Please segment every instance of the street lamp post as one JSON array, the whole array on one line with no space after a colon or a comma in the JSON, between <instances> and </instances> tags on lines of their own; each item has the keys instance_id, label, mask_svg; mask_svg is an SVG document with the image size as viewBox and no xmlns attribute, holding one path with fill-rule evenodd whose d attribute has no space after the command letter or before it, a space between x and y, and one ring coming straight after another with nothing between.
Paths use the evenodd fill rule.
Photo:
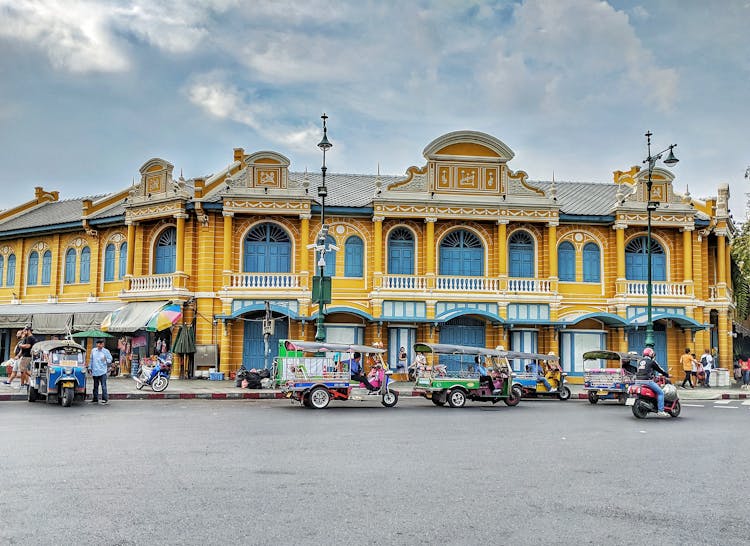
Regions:
<instances>
[{"instance_id":1,"label":"street lamp post","mask_svg":"<svg viewBox=\"0 0 750 546\"><path fill-rule=\"evenodd\" d=\"M319 268L318 297L318 302L319 306L316 327L315 341L322 342L326 342L326 333L324 324L325 320L325 293L324 289L326 241L328 232L328 227L325 223L325 197L327 196L326 177L327 168L325 163L326 153L333 146L327 138L327 130L326 121L328 117L325 113L321 117L323 124L323 137L318 146L323 151L323 163L321 168L322 178L322 184L318 188L317 192L320 199L321 209L320 221L321 225L320 231L318 235L318 243L315 248L319 253L319 259L317 264Z\"/></svg>"},{"instance_id":2,"label":"street lamp post","mask_svg":"<svg viewBox=\"0 0 750 546\"><path fill-rule=\"evenodd\" d=\"M656 162L662 158L662 155L668 151L669 155L664 159L664 163L669 166L674 166L679 160L673 155L673 148L678 145L673 144L659 153L652 156L651 149L651 138L652 134L649 130L645 135L647 140L648 157L642 162L648 165L647 180L647 269L647 318L645 342L646 347L654 348L655 344L652 316L652 226L652 213L658 206L657 202L652 201L652 175Z\"/></svg>"}]
</instances>

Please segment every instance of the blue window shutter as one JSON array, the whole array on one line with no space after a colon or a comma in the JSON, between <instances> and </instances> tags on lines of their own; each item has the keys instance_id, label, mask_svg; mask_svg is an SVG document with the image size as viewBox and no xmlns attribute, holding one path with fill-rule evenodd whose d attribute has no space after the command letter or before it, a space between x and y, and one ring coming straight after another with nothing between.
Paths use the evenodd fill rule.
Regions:
<instances>
[{"instance_id":1,"label":"blue window shutter","mask_svg":"<svg viewBox=\"0 0 750 546\"><path fill-rule=\"evenodd\" d=\"M90 251L89 247L84 247L81 252L80 263L79 283L86 283L90 282Z\"/></svg>"},{"instance_id":2,"label":"blue window shutter","mask_svg":"<svg viewBox=\"0 0 750 546\"><path fill-rule=\"evenodd\" d=\"M395 229L390 233L388 241L388 259L387 270L388 274L405 275L410 275L414 274L414 239L412 233L407 229L401 227Z\"/></svg>"},{"instance_id":3,"label":"blue window shutter","mask_svg":"<svg viewBox=\"0 0 750 546\"><path fill-rule=\"evenodd\" d=\"M8 258L6 284L9 288L15 285L15 280L16 258L14 254L10 254Z\"/></svg>"},{"instance_id":4,"label":"blue window shutter","mask_svg":"<svg viewBox=\"0 0 750 546\"><path fill-rule=\"evenodd\" d=\"M4 264L4 257L2 256L0 256L0 286L4 285L3 284Z\"/></svg>"},{"instance_id":5,"label":"blue window shutter","mask_svg":"<svg viewBox=\"0 0 750 546\"><path fill-rule=\"evenodd\" d=\"M105 249L104 272L104 282L110 282L114 280L115 251L114 244L109 243Z\"/></svg>"},{"instance_id":6,"label":"blue window shutter","mask_svg":"<svg viewBox=\"0 0 750 546\"><path fill-rule=\"evenodd\" d=\"M509 276L513 277L530 278L534 276L534 249L533 240L530 234L525 231L515 231L509 240L509 255L510 259Z\"/></svg>"},{"instance_id":7,"label":"blue window shutter","mask_svg":"<svg viewBox=\"0 0 750 546\"><path fill-rule=\"evenodd\" d=\"M469 276L482 276L484 269L484 248L480 239L472 233L466 230L457 230L448 234L440 243L440 267L439 274L444 275Z\"/></svg>"},{"instance_id":8,"label":"blue window shutter","mask_svg":"<svg viewBox=\"0 0 750 546\"><path fill-rule=\"evenodd\" d=\"M641 236L630 241L627 245L625 250L626 254L626 278L629 280L647 280L648 276L648 268L647 237ZM663 249L659 243L652 238L651 254L652 262L652 280L657 281L666 281L666 256Z\"/></svg>"},{"instance_id":9,"label":"blue window shutter","mask_svg":"<svg viewBox=\"0 0 750 546\"><path fill-rule=\"evenodd\" d=\"M362 239L356 236L350 236L345 243L345 277L363 277L363 244Z\"/></svg>"},{"instance_id":10,"label":"blue window shutter","mask_svg":"<svg viewBox=\"0 0 750 546\"><path fill-rule=\"evenodd\" d=\"M245 238L243 249L243 271L257 273L282 273L291 271L291 242L286 232L280 226L270 223L266 223L254 226Z\"/></svg>"},{"instance_id":11,"label":"blue window shutter","mask_svg":"<svg viewBox=\"0 0 750 546\"><path fill-rule=\"evenodd\" d=\"M118 280L123 278L125 276L127 269L127 259L128 247L127 243L123 243L120 247L119 263Z\"/></svg>"},{"instance_id":12,"label":"blue window shutter","mask_svg":"<svg viewBox=\"0 0 750 546\"><path fill-rule=\"evenodd\" d=\"M571 243L566 241L560 244L558 248L558 268L559 280L565 282L574 282L576 279L576 269L575 264L576 260L575 249Z\"/></svg>"},{"instance_id":13,"label":"blue window shutter","mask_svg":"<svg viewBox=\"0 0 750 546\"><path fill-rule=\"evenodd\" d=\"M28 286L36 286L38 283L38 271L39 259L37 251L33 251L29 256L28 264L27 281Z\"/></svg>"},{"instance_id":14,"label":"blue window shutter","mask_svg":"<svg viewBox=\"0 0 750 546\"><path fill-rule=\"evenodd\" d=\"M64 284L71 284L75 283L76 263L76 252L72 247L66 251L65 258L65 265Z\"/></svg>"},{"instance_id":15,"label":"blue window shutter","mask_svg":"<svg viewBox=\"0 0 750 546\"><path fill-rule=\"evenodd\" d=\"M336 273L336 258L337 252L334 250L329 250L325 252L325 261L326 263L324 271L324 275L333 277ZM326 246L329 247L336 244L335 240L332 236L328 235L326 238ZM320 258L320 253L316 253L316 272L319 272L319 267L317 264Z\"/></svg>"},{"instance_id":16,"label":"blue window shutter","mask_svg":"<svg viewBox=\"0 0 750 546\"><path fill-rule=\"evenodd\" d=\"M584 246L583 253L583 278L584 282L600 282L600 265L600 250L597 244L589 242Z\"/></svg>"},{"instance_id":17,"label":"blue window shutter","mask_svg":"<svg viewBox=\"0 0 750 546\"><path fill-rule=\"evenodd\" d=\"M48 250L43 254L42 265L42 285L50 285L51 281L51 269L52 255L50 250Z\"/></svg>"},{"instance_id":18,"label":"blue window shutter","mask_svg":"<svg viewBox=\"0 0 750 546\"><path fill-rule=\"evenodd\" d=\"M166 274L175 272L176 262L176 230L173 226L163 232L157 243L155 261L155 274Z\"/></svg>"}]
</instances>

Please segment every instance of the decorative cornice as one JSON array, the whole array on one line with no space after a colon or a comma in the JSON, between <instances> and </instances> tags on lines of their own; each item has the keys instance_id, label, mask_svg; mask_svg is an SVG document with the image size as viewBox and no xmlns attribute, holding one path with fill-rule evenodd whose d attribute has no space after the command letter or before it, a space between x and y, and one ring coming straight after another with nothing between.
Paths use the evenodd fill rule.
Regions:
<instances>
[{"instance_id":1,"label":"decorative cornice","mask_svg":"<svg viewBox=\"0 0 750 546\"><path fill-rule=\"evenodd\" d=\"M297 214L310 211L310 201L286 201L247 199L229 197L224 200L223 206L225 211L233 212L254 213L263 213L274 212L282 214Z\"/></svg>"}]
</instances>

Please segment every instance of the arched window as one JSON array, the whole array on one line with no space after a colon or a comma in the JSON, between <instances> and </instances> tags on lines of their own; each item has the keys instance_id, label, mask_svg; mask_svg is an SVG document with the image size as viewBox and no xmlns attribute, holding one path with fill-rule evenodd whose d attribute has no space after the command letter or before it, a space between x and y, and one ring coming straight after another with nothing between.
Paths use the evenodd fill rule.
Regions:
<instances>
[{"instance_id":1,"label":"arched window","mask_svg":"<svg viewBox=\"0 0 750 546\"><path fill-rule=\"evenodd\" d=\"M337 252L334 250L327 250L325 253L325 262L324 275L333 277L336 273L336 260ZM327 235L325 243L327 249L330 249L330 245L336 245L336 241L331 235ZM316 251L315 274L318 275L320 266L318 265L320 257L320 253Z\"/></svg>"},{"instance_id":2,"label":"arched window","mask_svg":"<svg viewBox=\"0 0 750 546\"><path fill-rule=\"evenodd\" d=\"M76 252L74 248L70 248L66 251L65 258L65 265L64 284L71 284L75 283L76 263Z\"/></svg>"},{"instance_id":3,"label":"arched window","mask_svg":"<svg viewBox=\"0 0 750 546\"><path fill-rule=\"evenodd\" d=\"M289 236L280 226L270 223L258 224L250 230L244 241L243 271L247 272L266 273L282 273L291 271L291 242Z\"/></svg>"},{"instance_id":4,"label":"arched window","mask_svg":"<svg viewBox=\"0 0 750 546\"><path fill-rule=\"evenodd\" d=\"M86 283L90 282L90 250L88 246L85 246L81 252L80 262L79 283Z\"/></svg>"},{"instance_id":5,"label":"arched window","mask_svg":"<svg viewBox=\"0 0 750 546\"><path fill-rule=\"evenodd\" d=\"M648 270L647 237L641 236L630 241L625 248L626 272L626 278L629 280L648 280ZM652 281L666 281L666 257L663 249L659 243L652 238L651 243L652 271Z\"/></svg>"},{"instance_id":6,"label":"arched window","mask_svg":"<svg viewBox=\"0 0 750 546\"><path fill-rule=\"evenodd\" d=\"M509 276L513 277L530 278L534 276L534 242L532 237L527 231L515 231L511 236L509 240Z\"/></svg>"},{"instance_id":7,"label":"arched window","mask_svg":"<svg viewBox=\"0 0 750 546\"><path fill-rule=\"evenodd\" d=\"M388 241L388 263L387 268L388 274L406 275L410 275L414 274L414 239L411 231L404 228L397 228L390 233Z\"/></svg>"},{"instance_id":8,"label":"arched window","mask_svg":"<svg viewBox=\"0 0 750 546\"><path fill-rule=\"evenodd\" d=\"M0 256L0 285L1 287L3 283L4 265L4 257L2 256Z\"/></svg>"},{"instance_id":9,"label":"arched window","mask_svg":"<svg viewBox=\"0 0 750 546\"><path fill-rule=\"evenodd\" d=\"M559 280L563 282L574 282L576 279L576 263L575 248L571 243L566 241L562 243L558 246L558 264Z\"/></svg>"},{"instance_id":10,"label":"arched window","mask_svg":"<svg viewBox=\"0 0 750 546\"><path fill-rule=\"evenodd\" d=\"M47 250L43 255L42 260L42 274L41 285L50 285L51 281L51 275L52 255L51 251Z\"/></svg>"},{"instance_id":11,"label":"arched window","mask_svg":"<svg viewBox=\"0 0 750 546\"><path fill-rule=\"evenodd\" d=\"M7 270L6 282L6 286L10 287L14 286L15 282L16 258L14 254L10 254L8 257Z\"/></svg>"},{"instance_id":12,"label":"arched window","mask_svg":"<svg viewBox=\"0 0 750 546\"><path fill-rule=\"evenodd\" d=\"M163 274L174 273L176 266L176 230L173 226L164 230L158 240L155 251L155 261L154 274Z\"/></svg>"},{"instance_id":13,"label":"arched window","mask_svg":"<svg viewBox=\"0 0 750 546\"><path fill-rule=\"evenodd\" d=\"M357 236L350 236L345 243L345 277L363 277L363 242L361 238Z\"/></svg>"},{"instance_id":14,"label":"arched window","mask_svg":"<svg viewBox=\"0 0 750 546\"><path fill-rule=\"evenodd\" d=\"M483 276L483 248L481 240L474 234L466 230L460 229L449 233L440 243L440 275Z\"/></svg>"},{"instance_id":15,"label":"arched window","mask_svg":"<svg viewBox=\"0 0 750 546\"><path fill-rule=\"evenodd\" d=\"M122 279L125 275L127 270L127 257L128 247L127 242L121 244L120 248L119 263L118 280Z\"/></svg>"},{"instance_id":16,"label":"arched window","mask_svg":"<svg viewBox=\"0 0 750 546\"><path fill-rule=\"evenodd\" d=\"M105 247L104 266L104 282L110 282L114 280L115 251L114 244L110 243Z\"/></svg>"},{"instance_id":17,"label":"arched window","mask_svg":"<svg viewBox=\"0 0 750 546\"><path fill-rule=\"evenodd\" d=\"M27 284L29 286L36 286L38 282L39 257L37 251L32 251L29 257L28 261Z\"/></svg>"},{"instance_id":18,"label":"arched window","mask_svg":"<svg viewBox=\"0 0 750 546\"><path fill-rule=\"evenodd\" d=\"M600 282L600 251L599 247L596 243L590 242L583 247L583 282Z\"/></svg>"}]
</instances>

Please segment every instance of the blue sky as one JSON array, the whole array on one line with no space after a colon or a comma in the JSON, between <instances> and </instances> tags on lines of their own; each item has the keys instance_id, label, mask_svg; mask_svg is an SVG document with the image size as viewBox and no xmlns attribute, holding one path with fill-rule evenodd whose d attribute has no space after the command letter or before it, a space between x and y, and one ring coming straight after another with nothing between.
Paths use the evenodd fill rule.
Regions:
<instances>
[{"instance_id":1,"label":"blue sky","mask_svg":"<svg viewBox=\"0 0 750 546\"><path fill-rule=\"evenodd\" d=\"M293 170L319 170L320 113L327 112L333 149L326 155L330 172L371 173L401 174L411 165L424 165L422 150L431 140L447 132L466 129L487 132L505 142L517 154L509 166L540 180L612 181L612 172L640 164L646 155L644 132L652 130L656 151L677 142L676 189L700 197L715 195L718 183L730 184L732 210L738 220L744 218L748 182L743 176L750 163L749 41L750 0L669 0L641 2L580 0L476 1L290 1L190 0L180 1L0 0L0 167L1 209L31 199L34 185L61 191L62 199L113 191L129 185L145 160L162 156L187 178L214 173L231 162L233 148L279 151L291 159Z\"/></svg>"}]
</instances>

